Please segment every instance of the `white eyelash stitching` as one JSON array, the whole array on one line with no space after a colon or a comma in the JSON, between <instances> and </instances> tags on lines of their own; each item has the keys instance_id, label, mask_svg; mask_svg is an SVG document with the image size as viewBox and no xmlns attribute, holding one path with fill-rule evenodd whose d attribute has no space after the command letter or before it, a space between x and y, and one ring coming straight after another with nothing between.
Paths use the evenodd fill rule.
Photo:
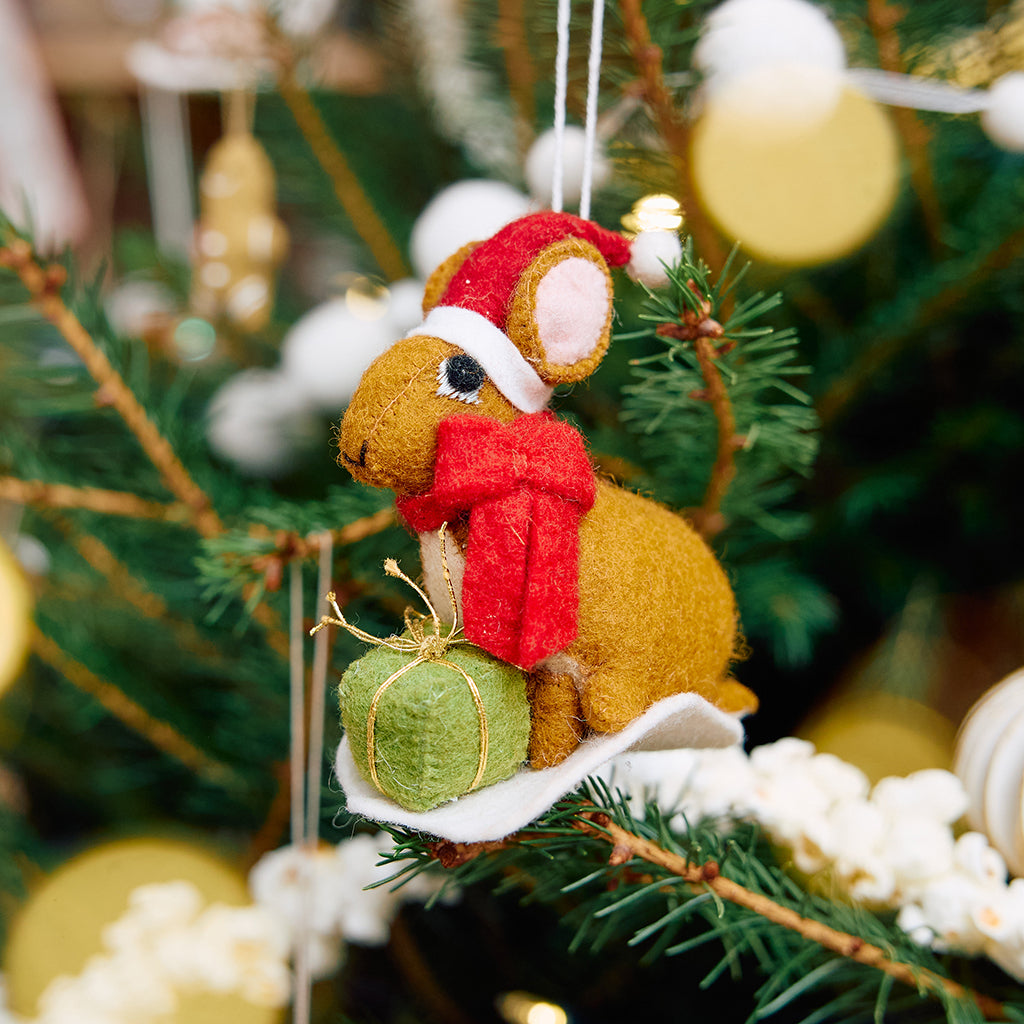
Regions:
<instances>
[{"instance_id":1,"label":"white eyelash stitching","mask_svg":"<svg viewBox=\"0 0 1024 1024\"><path fill-rule=\"evenodd\" d=\"M448 360L443 360L439 366L437 377L439 385L436 393L438 396L452 398L468 404L482 404L479 395L480 387L469 393L459 391L452 387L448 382L445 375L445 368Z\"/></svg>"}]
</instances>

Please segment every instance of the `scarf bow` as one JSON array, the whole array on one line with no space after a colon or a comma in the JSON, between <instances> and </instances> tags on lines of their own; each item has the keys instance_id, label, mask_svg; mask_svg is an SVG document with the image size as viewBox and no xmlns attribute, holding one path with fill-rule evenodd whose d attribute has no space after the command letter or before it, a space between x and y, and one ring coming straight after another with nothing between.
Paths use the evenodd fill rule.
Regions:
<instances>
[{"instance_id":1,"label":"scarf bow","mask_svg":"<svg viewBox=\"0 0 1024 1024\"><path fill-rule=\"evenodd\" d=\"M527 670L544 658L565 648L577 636L578 599L579 522L595 501L596 485L582 437L548 412L522 416L508 424L472 415L452 415L438 426L434 486L425 494L398 499L399 511L418 533L436 529L443 523L469 512L469 533L462 593L465 638L503 660Z\"/></svg>"}]
</instances>

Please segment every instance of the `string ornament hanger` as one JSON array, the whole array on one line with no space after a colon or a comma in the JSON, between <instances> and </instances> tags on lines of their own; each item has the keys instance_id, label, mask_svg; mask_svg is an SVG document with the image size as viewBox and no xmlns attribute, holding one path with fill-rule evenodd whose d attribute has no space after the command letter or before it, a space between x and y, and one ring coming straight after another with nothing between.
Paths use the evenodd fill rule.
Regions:
<instances>
[{"instance_id":1,"label":"string ornament hanger","mask_svg":"<svg viewBox=\"0 0 1024 1024\"><path fill-rule=\"evenodd\" d=\"M579 186L579 217L589 220L594 186L606 180L609 170L607 162L598 150L598 103L603 44L604 0L593 0L591 10L585 126L583 131L566 123L566 107L571 0L559 0L557 12L557 37L555 71L554 127L551 132L542 134L528 156L526 172L533 193L539 194L547 166L551 166L551 210L561 213L566 202L576 197L577 181ZM659 226L650 228L643 226L632 242L627 274L649 288L661 288L669 284L665 266L677 263L683 253L676 229Z\"/></svg>"}]
</instances>

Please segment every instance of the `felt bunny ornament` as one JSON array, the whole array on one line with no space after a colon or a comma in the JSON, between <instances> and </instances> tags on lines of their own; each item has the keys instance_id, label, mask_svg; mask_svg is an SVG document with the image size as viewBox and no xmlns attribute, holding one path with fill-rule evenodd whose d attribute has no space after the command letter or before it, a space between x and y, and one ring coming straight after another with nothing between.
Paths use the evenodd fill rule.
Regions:
<instances>
[{"instance_id":1,"label":"felt bunny ornament","mask_svg":"<svg viewBox=\"0 0 1024 1024\"><path fill-rule=\"evenodd\" d=\"M595 475L580 435L546 410L555 385L584 379L596 369L609 346L613 295L609 268L629 261L629 241L615 233L569 214L538 213L514 221L487 241L466 246L437 268L426 286L423 323L368 367L341 423L339 460L358 480L396 491L400 512L420 536L425 586L440 608L445 602L435 529L447 520L453 540L447 552L466 638L527 672L531 711L530 764L537 769L557 764L573 752L588 729L602 734L621 730L663 697L693 691L725 711L752 711L757 698L727 674L738 647L736 605L725 574L702 539L677 514Z\"/></svg>"}]
</instances>

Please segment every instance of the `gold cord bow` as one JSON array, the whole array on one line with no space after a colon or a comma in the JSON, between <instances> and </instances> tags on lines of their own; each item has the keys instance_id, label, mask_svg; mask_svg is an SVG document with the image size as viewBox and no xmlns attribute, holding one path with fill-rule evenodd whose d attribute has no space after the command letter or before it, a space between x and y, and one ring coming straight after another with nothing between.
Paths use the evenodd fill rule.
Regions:
<instances>
[{"instance_id":1,"label":"gold cord bow","mask_svg":"<svg viewBox=\"0 0 1024 1024\"><path fill-rule=\"evenodd\" d=\"M468 791L472 791L481 783L486 767L489 741L486 710L475 682L461 667L444 657L451 647L469 642L459 634L457 601L446 555L446 522L438 530L443 575L452 610L452 625L447 635L443 635L440 618L426 593L413 580L400 570L397 562L391 558L385 560L384 569L387 575L400 579L414 589L426 604L434 631L427 633L425 626L428 616L406 609L404 618L409 637L391 636L383 640L365 632L347 621L337 604L335 592L328 593L327 599L338 618L322 616L320 622L309 631L312 636L328 624L342 627L359 639L379 647L384 646L396 651L415 655L413 660L394 673L379 686L371 702L367 722L366 748L370 772L374 785L381 790L376 766L375 745L375 722L380 701L390 686L412 669L425 662L432 662L454 670L463 676L469 687L478 715L480 727L480 750L476 775Z\"/></svg>"}]
</instances>

